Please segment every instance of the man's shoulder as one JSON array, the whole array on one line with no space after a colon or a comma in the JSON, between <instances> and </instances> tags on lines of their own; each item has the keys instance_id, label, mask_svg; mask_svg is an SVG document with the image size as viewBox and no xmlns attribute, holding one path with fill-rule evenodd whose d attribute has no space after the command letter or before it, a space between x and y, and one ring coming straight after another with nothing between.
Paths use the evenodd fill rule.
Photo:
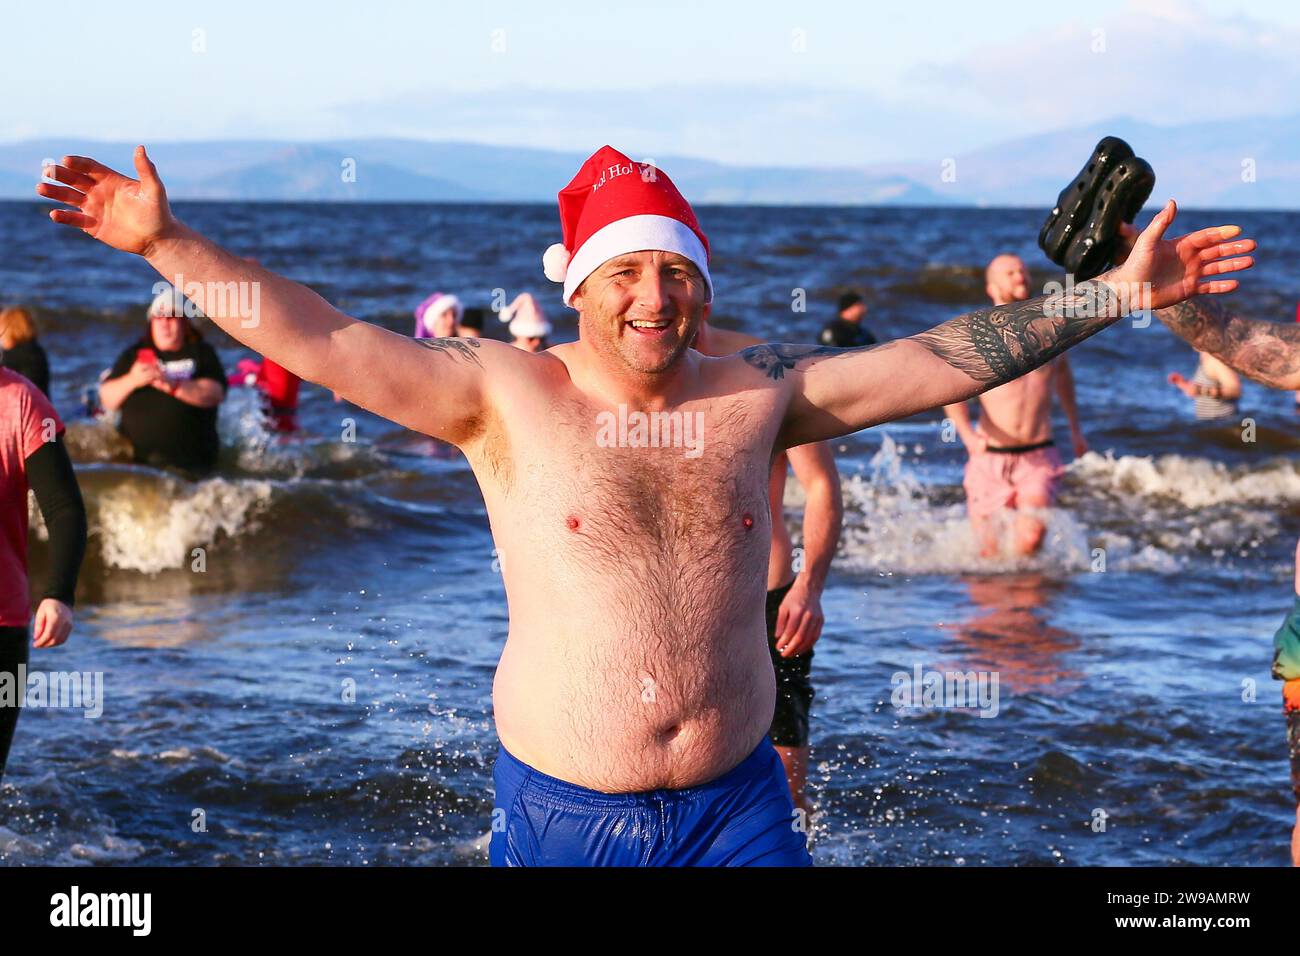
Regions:
<instances>
[{"instance_id":1,"label":"man's shoulder","mask_svg":"<svg viewBox=\"0 0 1300 956\"><path fill-rule=\"evenodd\" d=\"M703 354L715 357L722 357L734 354L752 347L765 344L766 340L760 337L737 330L725 329L709 326L708 331L708 349Z\"/></svg>"}]
</instances>

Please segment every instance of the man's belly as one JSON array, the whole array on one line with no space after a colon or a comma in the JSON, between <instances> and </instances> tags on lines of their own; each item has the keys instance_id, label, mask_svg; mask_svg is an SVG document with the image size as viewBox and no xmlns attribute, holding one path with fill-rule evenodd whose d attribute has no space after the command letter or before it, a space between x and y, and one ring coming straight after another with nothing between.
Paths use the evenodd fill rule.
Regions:
<instances>
[{"instance_id":1,"label":"man's belly","mask_svg":"<svg viewBox=\"0 0 1300 956\"><path fill-rule=\"evenodd\" d=\"M775 702L775 682L761 618L685 649L673 637L647 640L644 632L629 635L610 632L514 633L508 640L494 680L494 713L502 746L518 759L544 773L587 788L612 793L688 787L714 780L743 761L768 731Z\"/></svg>"},{"instance_id":2,"label":"man's belly","mask_svg":"<svg viewBox=\"0 0 1300 956\"><path fill-rule=\"evenodd\" d=\"M976 429L989 439L989 443L996 447L1006 447L1038 443L1052 438L1050 408L1015 409L1015 414L1002 410L1001 414L990 414L985 410L981 415Z\"/></svg>"}]
</instances>

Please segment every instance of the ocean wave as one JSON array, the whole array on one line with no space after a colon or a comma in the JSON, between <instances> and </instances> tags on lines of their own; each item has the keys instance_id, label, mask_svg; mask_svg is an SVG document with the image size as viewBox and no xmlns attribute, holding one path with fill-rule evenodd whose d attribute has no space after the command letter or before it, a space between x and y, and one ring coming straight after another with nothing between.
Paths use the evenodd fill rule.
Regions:
<instances>
[{"instance_id":1,"label":"ocean wave","mask_svg":"<svg viewBox=\"0 0 1300 956\"><path fill-rule=\"evenodd\" d=\"M1096 491L1107 491L1114 494L1169 499L1190 510L1225 504L1280 505L1300 503L1300 469L1291 461L1276 459L1257 464L1231 467L1220 462L1172 454L1159 456L1119 456L1090 452L1071 464L1069 471L1072 479Z\"/></svg>"},{"instance_id":2,"label":"ocean wave","mask_svg":"<svg viewBox=\"0 0 1300 956\"><path fill-rule=\"evenodd\" d=\"M865 472L842 480L846 514L838 561L845 568L862 572L922 574L1046 571L1086 572L1100 569L1175 574L1201 559L1222 565L1254 554L1280 532L1277 510L1300 502L1300 469L1282 459L1248 467L1230 467L1209 460L1172 455L1156 458L1090 453L1068 465L1058 505L1045 513L1046 536L1036 556L982 558L970 525L961 488L923 483L904 458L904 449L887 434ZM1256 565L1255 574L1275 570Z\"/></svg>"}]
</instances>

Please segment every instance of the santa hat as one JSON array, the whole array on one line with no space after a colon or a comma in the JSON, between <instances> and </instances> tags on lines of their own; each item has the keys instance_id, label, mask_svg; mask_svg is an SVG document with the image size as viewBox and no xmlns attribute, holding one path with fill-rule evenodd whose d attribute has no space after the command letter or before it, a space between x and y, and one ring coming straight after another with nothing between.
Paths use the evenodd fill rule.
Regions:
<instances>
[{"instance_id":1,"label":"santa hat","mask_svg":"<svg viewBox=\"0 0 1300 956\"><path fill-rule=\"evenodd\" d=\"M422 301L414 312L416 320L416 338L433 338L432 320L449 308L454 309L455 319L459 321L463 313L463 305L457 296L449 293L435 292Z\"/></svg>"},{"instance_id":2,"label":"santa hat","mask_svg":"<svg viewBox=\"0 0 1300 956\"><path fill-rule=\"evenodd\" d=\"M563 300L567 306L581 283L607 260L626 253L648 250L674 252L691 260L701 272L711 302L713 290L708 268L708 242L688 204L666 174L647 163L637 163L610 146L604 146L589 158L558 197L563 241L548 248L543 257L545 275L554 282L563 282Z\"/></svg>"},{"instance_id":3,"label":"santa hat","mask_svg":"<svg viewBox=\"0 0 1300 956\"><path fill-rule=\"evenodd\" d=\"M150 321L157 316L174 316L189 319L196 323L203 315L180 291L169 285L157 293L147 309L146 316L146 321Z\"/></svg>"},{"instance_id":4,"label":"santa hat","mask_svg":"<svg viewBox=\"0 0 1300 956\"><path fill-rule=\"evenodd\" d=\"M537 338L544 338L550 335L552 328L541 307L530 293L521 293L509 306L501 310L500 316L501 322L508 322L510 334L516 339Z\"/></svg>"}]
</instances>

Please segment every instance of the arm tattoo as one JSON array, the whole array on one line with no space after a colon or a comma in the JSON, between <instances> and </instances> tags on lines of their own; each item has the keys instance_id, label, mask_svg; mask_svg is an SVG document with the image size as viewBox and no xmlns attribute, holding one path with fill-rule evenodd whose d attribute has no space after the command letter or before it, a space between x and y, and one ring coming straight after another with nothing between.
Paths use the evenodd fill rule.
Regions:
<instances>
[{"instance_id":1,"label":"arm tattoo","mask_svg":"<svg viewBox=\"0 0 1300 956\"><path fill-rule=\"evenodd\" d=\"M1156 312L1156 316L1177 335L1199 351L1211 353L1237 371L1269 387L1288 389L1300 388L1300 325L1244 319L1234 314L1211 295L1197 297Z\"/></svg>"},{"instance_id":2,"label":"arm tattoo","mask_svg":"<svg viewBox=\"0 0 1300 956\"><path fill-rule=\"evenodd\" d=\"M853 348L842 348L823 346L806 346L783 344L765 344L749 347L738 353L745 362L758 369L771 379L778 380L783 378L786 370L803 370L798 363L804 359L820 357L836 357L889 348L895 343L884 343L875 345Z\"/></svg>"},{"instance_id":3,"label":"arm tattoo","mask_svg":"<svg viewBox=\"0 0 1300 956\"><path fill-rule=\"evenodd\" d=\"M458 355L470 363L481 367L481 362L473 350L480 347L479 340L470 338L443 337L441 338L419 339L415 340L418 344L442 354Z\"/></svg>"},{"instance_id":4,"label":"arm tattoo","mask_svg":"<svg viewBox=\"0 0 1300 956\"><path fill-rule=\"evenodd\" d=\"M1074 345L1118 320L1125 313L1118 294L1104 283L1084 282L1063 292L968 313L910 338L987 388L1013 380L1046 363Z\"/></svg>"}]
</instances>

